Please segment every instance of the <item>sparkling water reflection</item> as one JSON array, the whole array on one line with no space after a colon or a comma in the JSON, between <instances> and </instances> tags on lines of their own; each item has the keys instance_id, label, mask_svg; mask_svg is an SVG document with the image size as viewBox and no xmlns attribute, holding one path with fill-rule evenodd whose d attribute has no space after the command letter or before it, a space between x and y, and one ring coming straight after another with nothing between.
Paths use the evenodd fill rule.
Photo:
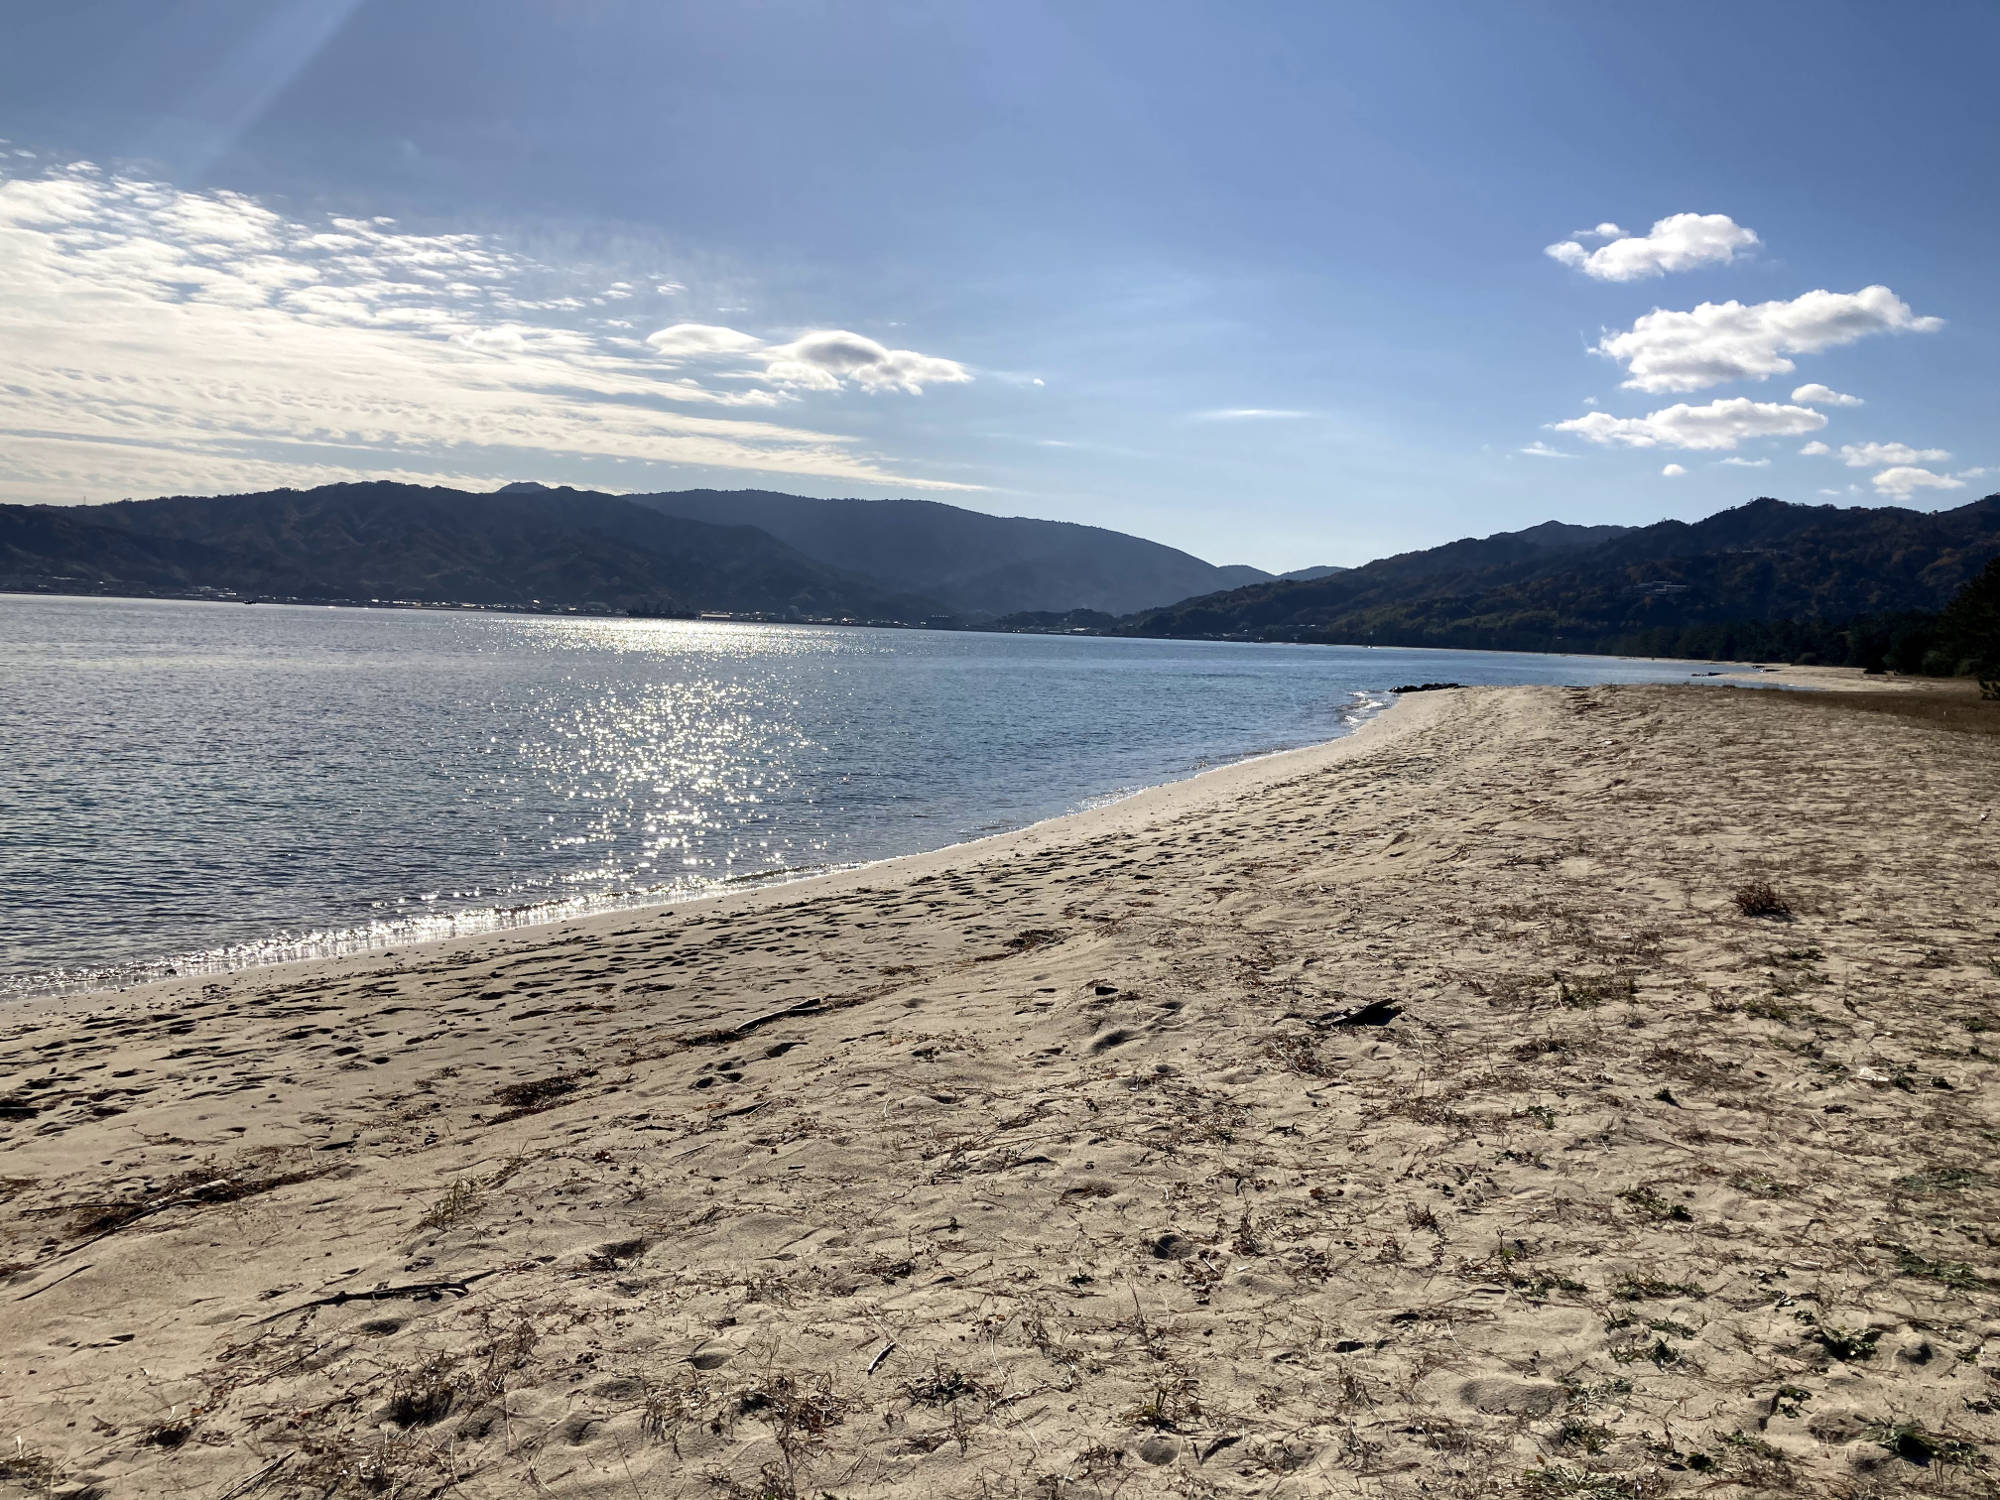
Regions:
<instances>
[{"instance_id":1,"label":"sparkling water reflection","mask_svg":"<svg viewBox=\"0 0 2000 1500\"><path fill-rule=\"evenodd\" d=\"M660 899L934 847L1076 809L1226 761L1341 734L1403 680L1579 682L1686 678L1687 664L1487 654L1190 643L0 596L0 997L394 943Z\"/></svg>"}]
</instances>

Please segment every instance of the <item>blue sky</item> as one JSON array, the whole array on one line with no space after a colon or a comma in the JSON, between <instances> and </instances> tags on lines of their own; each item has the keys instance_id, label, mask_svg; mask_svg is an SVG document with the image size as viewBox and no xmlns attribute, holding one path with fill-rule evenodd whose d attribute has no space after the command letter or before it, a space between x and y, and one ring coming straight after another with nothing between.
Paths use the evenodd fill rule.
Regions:
<instances>
[{"instance_id":1,"label":"blue sky","mask_svg":"<svg viewBox=\"0 0 2000 1500\"><path fill-rule=\"evenodd\" d=\"M1690 519L1759 494L1845 504L1954 505L2000 488L1994 244L2000 243L2000 138L1988 106L2000 11L1989 4L1190 4L678 4L616 0L76 0L11 10L0 67L0 499L65 503L381 475L483 486L518 477L626 490L716 486L934 499L1134 530L1221 562L1340 563L1541 521Z\"/></svg>"}]
</instances>

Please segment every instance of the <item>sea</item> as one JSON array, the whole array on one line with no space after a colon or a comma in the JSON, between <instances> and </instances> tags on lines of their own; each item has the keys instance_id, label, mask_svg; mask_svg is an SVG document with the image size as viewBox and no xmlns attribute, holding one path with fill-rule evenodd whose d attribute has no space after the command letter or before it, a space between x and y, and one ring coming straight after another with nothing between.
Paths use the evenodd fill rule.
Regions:
<instances>
[{"instance_id":1,"label":"sea","mask_svg":"<svg viewBox=\"0 0 2000 1500\"><path fill-rule=\"evenodd\" d=\"M1685 681L1703 664L1578 656L1146 640L493 613L0 595L0 1000L397 945L763 884L944 846L1088 808L1226 763L1344 735L1392 701L1395 686L1431 680L1483 684Z\"/></svg>"}]
</instances>

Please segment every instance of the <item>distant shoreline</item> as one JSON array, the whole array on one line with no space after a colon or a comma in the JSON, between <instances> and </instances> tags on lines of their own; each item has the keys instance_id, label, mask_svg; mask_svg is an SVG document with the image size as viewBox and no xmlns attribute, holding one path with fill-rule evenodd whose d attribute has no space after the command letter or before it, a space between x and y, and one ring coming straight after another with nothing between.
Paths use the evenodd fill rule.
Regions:
<instances>
[{"instance_id":1,"label":"distant shoreline","mask_svg":"<svg viewBox=\"0 0 2000 1500\"><path fill-rule=\"evenodd\" d=\"M420 602L244 598L193 594L79 594L44 591L0 590L0 599L151 602L390 612L448 616L497 615L532 618L587 619L641 624L651 622L726 624L788 628L815 627L1034 637L1040 639L1087 639L1097 641L1141 641L1196 645L1217 645L1505 656L1580 657L1608 660L1675 663L1753 670L1768 663L1714 658L1686 658L1583 650L1553 651L1436 645L1395 645L1370 642L1281 641L1200 636L1130 635L1074 631L1004 630L982 625L944 625L824 618L781 619L707 612L689 616L659 616L513 605L451 604Z\"/></svg>"}]
</instances>

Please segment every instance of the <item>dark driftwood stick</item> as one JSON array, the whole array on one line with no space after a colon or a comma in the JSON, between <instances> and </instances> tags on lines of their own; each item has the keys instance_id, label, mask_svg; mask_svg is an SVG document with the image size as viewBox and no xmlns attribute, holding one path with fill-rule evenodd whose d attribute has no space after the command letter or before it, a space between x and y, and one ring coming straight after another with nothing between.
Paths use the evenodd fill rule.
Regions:
<instances>
[{"instance_id":1,"label":"dark driftwood stick","mask_svg":"<svg viewBox=\"0 0 2000 1500\"><path fill-rule=\"evenodd\" d=\"M253 1326L259 1326L293 1314L328 1306L339 1306L358 1301L390 1300L408 1297L422 1297L435 1298L447 1293L463 1296L467 1294L472 1284L496 1274L506 1268L493 1268L463 1277L361 1291L342 1291L312 1300L258 1319Z\"/></svg>"},{"instance_id":2,"label":"dark driftwood stick","mask_svg":"<svg viewBox=\"0 0 2000 1500\"><path fill-rule=\"evenodd\" d=\"M1298 1016L1314 1028L1323 1029L1353 1025L1385 1025L1402 1012L1394 1000L1382 999L1346 1009L1330 1011L1312 1017Z\"/></svg>"}]
</instances>

